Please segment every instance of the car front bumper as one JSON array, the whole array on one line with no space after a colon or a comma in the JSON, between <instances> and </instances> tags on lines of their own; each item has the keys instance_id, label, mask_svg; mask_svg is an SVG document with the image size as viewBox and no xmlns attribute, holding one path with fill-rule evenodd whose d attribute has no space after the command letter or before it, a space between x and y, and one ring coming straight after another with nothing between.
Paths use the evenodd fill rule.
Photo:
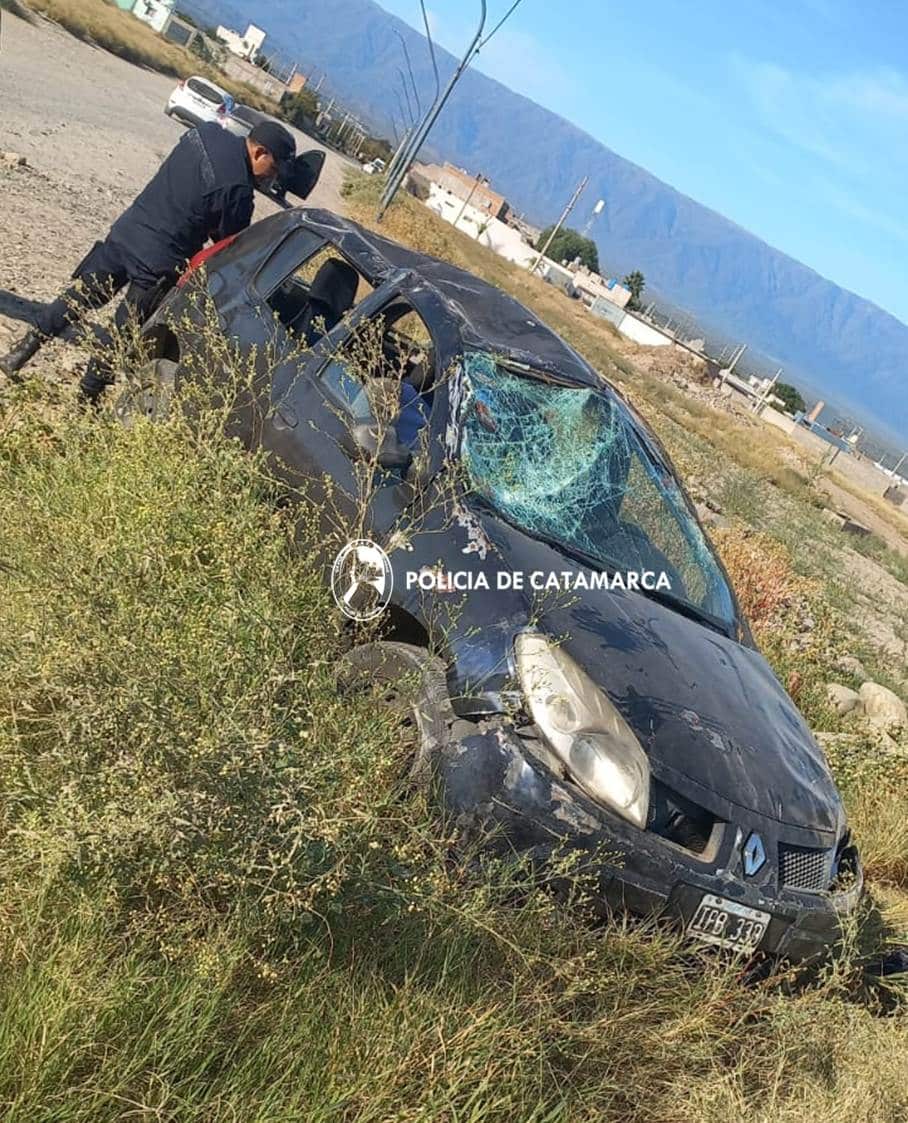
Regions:
<instances>
[{"instance_id":1,"label":"car front bumper","mask_svg":"<svg viewBox=\"0 0 908 1123\"><path fill-rule=\"evenodd\" d=\"M647 830L641 830L591 801L578 788L557 775L526 749L526 741L509 727L492 721L448 745L438 757L436 767L444 805L467 833L490 833L490 843L505 852L519 851L543 866L569 851L579 851L590 857L580 863L585 873L594 875L598 888L597 907L603 914L618 907L639 915L661 915L686 928L705 893L768 913L771 918L757 950L799 962L826 954L840 939L843 921L856 910L862 889L860 868L847 888L840 891L806 892L779 888L774 872L768 867L758 884L747 879L736 865L744 830L733 824L723 824L723 840L707 860ZM771 840L772 823L762 827Z\"/></svg>"}]
</instances>

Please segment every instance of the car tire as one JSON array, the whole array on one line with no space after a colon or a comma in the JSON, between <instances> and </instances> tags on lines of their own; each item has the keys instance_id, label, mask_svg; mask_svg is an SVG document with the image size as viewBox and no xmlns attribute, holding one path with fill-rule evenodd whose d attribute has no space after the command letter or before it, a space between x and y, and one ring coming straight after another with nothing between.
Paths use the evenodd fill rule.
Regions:
<instances>
[{"instance_id":1,"label":"car tire","mask_svg":"<svg viewBox=\"0 0 908 1123\"><path fill-rule=\"evenodd\" d=\"M130 428L140 416L154 423L167 419L175 388L178 363L172 360L160 358L148 362L137 375L132 375L114 405L115 414L122 425Z\"/></svg>"},{"instance_id":2,"label":"car tire","mask_svg":"<svg viewBox=\"0 0 908 1123\"><path fill-rule=\"evenodd\" d=\"M342 658L338 673L338 683L344 691L366 690L378 684L391 688L383 694L387 705L409 711L418 730L417 747L410 774L416 782L429 784L435 759L450 744L456 719L447 689L444 666L439 659L418 646L392 641L379 641L354 648Z\"/></svg>"}]
</instances>

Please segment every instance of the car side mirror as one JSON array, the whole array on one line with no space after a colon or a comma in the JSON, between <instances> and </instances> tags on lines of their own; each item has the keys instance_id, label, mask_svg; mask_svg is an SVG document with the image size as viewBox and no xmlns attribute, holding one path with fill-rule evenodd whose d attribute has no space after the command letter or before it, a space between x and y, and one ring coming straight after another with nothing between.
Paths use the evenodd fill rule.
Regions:
<instances>
[{"instance_id":1,"label":"car side mirror","mask_svg":"<svg viewBox=\"0 0 908 1123\"><path fill-rule=\"evenodd\" d=\"M376 461L380 467L387 470L404 469L409 466L413 456L409 449L398 441L394 429L387 429L380 437L373 423L363 422L352 426L351 433L354 444L363 457Z\"/></svg>"},{"instance_id":2,"label":"car side mirror","mask_svg":"<svg viewBox=\"0 0 908 1123\"><path fill-rule=\"evenodd\" d=\"M307 199L318 182L323 169L326 153L320 150L310 150L296 157L290 171L280 178L277 185L280 194L291 194L302 200Z\"/></svg>"}]
</instances>

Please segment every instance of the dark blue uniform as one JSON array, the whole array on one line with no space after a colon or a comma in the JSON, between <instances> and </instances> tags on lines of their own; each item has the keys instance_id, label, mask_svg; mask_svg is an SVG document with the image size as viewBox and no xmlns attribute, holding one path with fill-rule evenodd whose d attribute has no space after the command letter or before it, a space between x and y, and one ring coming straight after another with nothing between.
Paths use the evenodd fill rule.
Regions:
<instances>
[{"instance_id":1,"label":"dark blue uniform","mask_svg":"<svg viewBox=\"0 0 908 1123\"><path fill-rule=\"evenodd\" d=\"M185 262L201 249L209 237L215 241L239 232L250 224L254 203L254 180L245 141L212 122L186 132L138 197L114 223L106 239L96 244L72 275L77 284L35 314L35 325L44 337L58 336L86 310L101 307L126 285L128 290L116 313L115 321L121 328L132 315L144 321L174 281ZM95 359L91 361L82 380L82 393L96 398L110 380L110 371Z\"/></svg>"},{"instance_id":2,"label":"dark blue uniform","mask_svg":"<svg viewBox=\"0 0 908 1123\"><path fill-rule=\"evenodd\" d=\"M203 246L209 237L216 241L245 229L251 223L254 201L254 181L245 141L214 123L206 123L186 132L149 183L132 204L112 225L107 241L122 251L125 260L132 259L135 267L130 280L147 280L153 284L160 277L176 271Z\"/></svg>"}]
</instances>

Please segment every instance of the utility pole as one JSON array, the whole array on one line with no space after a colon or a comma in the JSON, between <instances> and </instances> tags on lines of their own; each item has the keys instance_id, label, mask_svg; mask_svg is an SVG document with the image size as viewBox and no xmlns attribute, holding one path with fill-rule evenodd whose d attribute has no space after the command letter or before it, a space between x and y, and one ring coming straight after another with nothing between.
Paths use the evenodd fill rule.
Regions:
<instances>
[{"instance_id":1,"label":"utility pole","mask_svg":"<svg viewBox=\"0 0 908 1123\"><path fill-rule=\"evenodd\" d=\"M448 83L419 123L403 150L398 152L392 166L388 171L385 189L381 197L375 220L380 222L402 184L413 162L455 87L479 50L487 44L509 18L522 1L515 0L489 34L483 37L487 14L487 0L480 0L480 19L478 27L462 59L455 69ZM429 36L430 50L435 67L434 50ZM428 32L428 21L423 4L423 14Z\"/></svg>"},{"instance_id":2,"label":"utility pole","mask_svg":"<svg viewBox=\"0 0 908 1123\"><path fill-rule=\"evenodd\" d=\"M604 210L606 205L605 200L600 199L596 204L582 232L584 237L588 237L595 222Z\"/></svg>"},{"instance_id":3,"label":"utility pole","mask_svg":"<svg viewBox=\"0 0 908 1123\"><path fill-rule=\"evenodd\" d=\"M729 374L733 372L736 365L747 349L747 344L742 344L734 356L728 371Z\"/></svg>"},{"instance_id":4,"label":"utility pole","mask_svg":"<svg viewBox=\"0 0 908 1123\"><path fill-rule=\"evenodd\" d=\"M584 177L574 192L552 232L539 253L530 270L531 273L535 273L557 234L558 234L589 182L589 177Z\"/></svg>"},{"instance_id":5,"label":"utility pole","mask_svg":"<svg viewBox=\"0 0 908 1123\"><path fill-rule=\"evenodd\" d=\"M742 344L734 353L730 364L728 368L721 371L721 382L724 385L728 376L733 373L735 367L747 348L747 344Z\"/></svg>"},{"instance_id":6,"label":"utility pole","mask_svg":"<svg viewBox=\"0 0 908 1123\"><path fill-rule=\"evenodd\" d=\"M393 164L393 170L389 169L387 182L379 204L376 220L380 222L402 183L414 159L453 90L470 63L480 43L485 24L487 12L487 0L480 0L481 8L481 16L478 28L463 58L443 91L417 127L403 149L399 151Z\"/></svg>"},{"instance_id":7,"label":"utility pole","mask_svg":"<svg viewBox=\"0 0 908 1123\"><path fill-rule=\"evenodd\" d=\"M455 229L458 223L463 216L467 207L472 199L474 194L481 182L485 181L485 177L481 173L477 173L474 184L473 184L469 193L453 223Z\"/></svg>"},{"instance_id":8,"label":"utility pole","mask_svg":"<svg viewBox=\"0 0 908 1123\"><path fill-rule=\"evenodd\" d=\"M411 123L415 121L416 117L413 111L405 76L402 69L398 67L398 73L406 102Z\"/></svg>"},{"instance_id":9,"label":"utility pole","mask_svg":"<svg viewBox=\"0 0 908 1123\"><path fill-rule=\"evenodd\" d=\"M771 394L783 371L779 368L768 385L764 389L754 403L754 411L759 416L765 407Z\"/></svg>"},{"instance_id":10,"label":"utility pole","mask_svg":"<svg viewBox=\"0 0 908 1123\"><path fill-rule=\"evenodd\" d=\"M727 367L718 373L722 378L722 384L724 387L726 378L732 373L737 365L737 362L748 348L748 345L742 343L741 347L737 348L732 356L732 363Z\"/></svg>"},{"instance_id":11,"label":"utility pole","mask_svg":"<svg viewBox=\"0 0 908 1123\"><path fill-rule=\"evenodd\" d=\"M321 110L316 120L316 126L320 125L325 119L329 119L329 127L330 125L330 113L335 103L335 99L331 98L327 106Z\"/></svg>"},{"instance_id":12,"label":"utility pole","mask_svg":"<svg viewBox=\"0 0 908 1123\"><path fill-rule=\"evenodd\" d=\"M422 116L422 111L416 83L405 39L397 29L393 28L394 33L400 40L411 82L418 113Z\"/></svg>"}]
</instances>

